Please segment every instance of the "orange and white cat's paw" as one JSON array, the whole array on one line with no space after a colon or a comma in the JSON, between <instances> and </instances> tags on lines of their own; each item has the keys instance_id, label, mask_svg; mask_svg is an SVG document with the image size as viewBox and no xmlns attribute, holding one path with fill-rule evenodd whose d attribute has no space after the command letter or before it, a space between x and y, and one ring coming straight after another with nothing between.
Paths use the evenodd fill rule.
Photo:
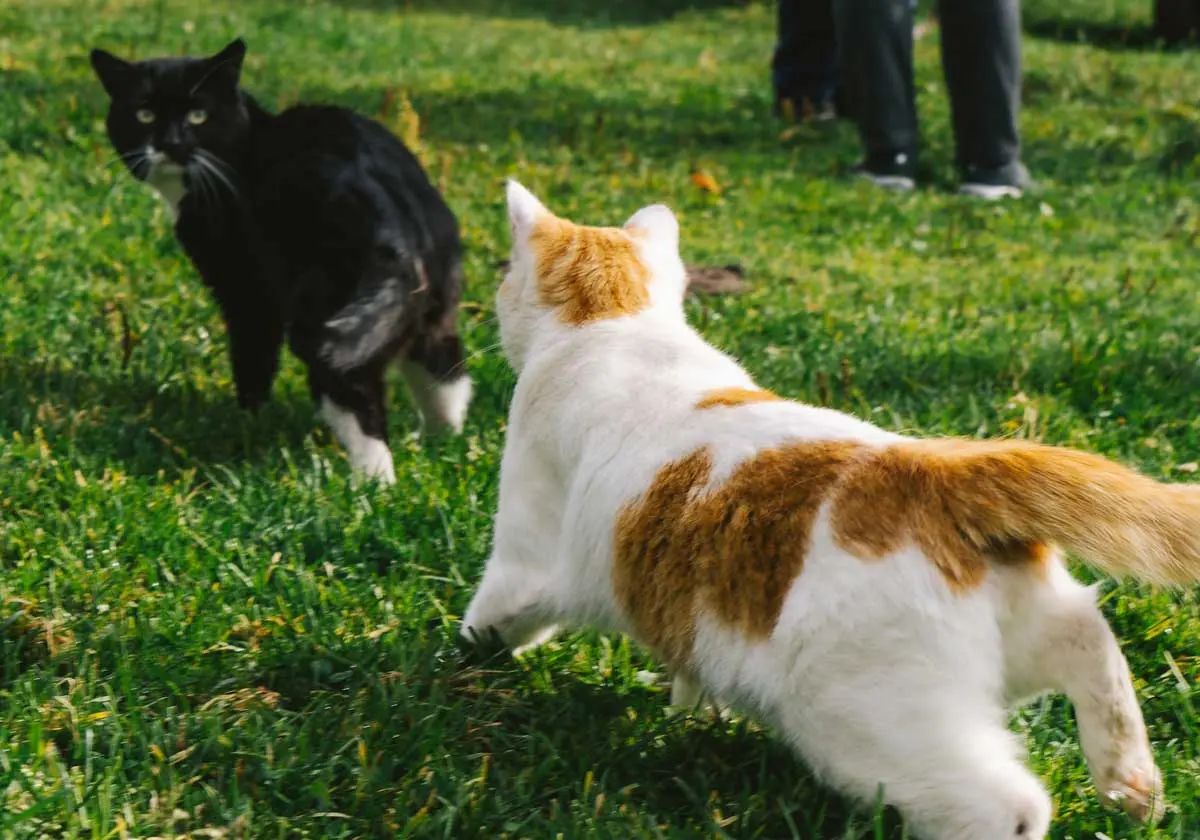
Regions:
<instances>
[{"instance_id":1,"label":"orange and white cat's paw","mask_svg":"<svg viewBox=\"0 0 1200 840\"><path fill-rule=\"evenodd\" d=\"M1163 795L1161 773L1150 758L1133 766L1117 768L1097 776L1095 784L1104 804L1122 809L1132 818L1153 824L1161 819L1166 803Z\"/></svg>"},{"instance_id":2,"label":"orange and white cat's paw","mask_svg":"<svg viewBox=\"0 0 1200 840\"><path fill-rule=\"evenodd\" d=\"M513 648L513 655L518 657L553 640L560 631L558 624L551 624L529 629L517 630L518 636Z\"/></svg>"},{"instance_id":3,"label":"orange and white cat's paw","mask_svg":"<svg viewBox=\"0 0 1200 840\"><path fill-rule=\"evenodd\" d=\"M1117 696L1118 701L1103 708L1108 714L1080 714L1081 739L1099 796L1106 806L1119 808L1135 819L1147 822L1158 822L1164 809L1161 774L1155 763L1148 736L1133 694L1133 687L1129 684L1126 691Z\"/></svg>"},{"instance_id":4,"label":"orange and white cat's paw","mask_svg":"<svg viewBox=\"0 0 1200 840\"><path fill-rule=\"evenodd\" d=\"M681 675L676 675L672 678L670 701L670 706L688 710L696 708L704 697L703 692L699 685L688 678Z\"/></svg>"},{"instance_id":5,"label":"orange and white cat's paw","mask_svg":"<svg viewBox=\"0 0 1200 840\"><path fill-rule=\"evenodd\" d=\"M717 702L714 697L689 678L679 675L675 675L672 680L671 695L669 707L678 711L690 712L696 711L724 719L729 717L733 713L728 708Z\"/></svg>"}]
</instances>

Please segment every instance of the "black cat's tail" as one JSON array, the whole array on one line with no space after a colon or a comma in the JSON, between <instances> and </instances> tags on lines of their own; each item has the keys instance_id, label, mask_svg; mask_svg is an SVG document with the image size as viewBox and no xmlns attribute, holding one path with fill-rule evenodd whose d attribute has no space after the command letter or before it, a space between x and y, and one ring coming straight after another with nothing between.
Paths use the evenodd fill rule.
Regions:
<instances>
[{"instance_id":1,"label":"black cat's tail","mask_svg":"<svg viewBox=\"0 0 1200 840\"><path fill-rule=\"evenodd\" d=\"M379 279L367 282L357 289L354 298L326 321L321 355L332 368L339 371L346 371L362 366L399 338L406 321L406 297L427 291L429 283L425 265L420 257L407 251L401 237L382 233L374 249L374 265L371 274Z\"/></svg>"}]
</instances>

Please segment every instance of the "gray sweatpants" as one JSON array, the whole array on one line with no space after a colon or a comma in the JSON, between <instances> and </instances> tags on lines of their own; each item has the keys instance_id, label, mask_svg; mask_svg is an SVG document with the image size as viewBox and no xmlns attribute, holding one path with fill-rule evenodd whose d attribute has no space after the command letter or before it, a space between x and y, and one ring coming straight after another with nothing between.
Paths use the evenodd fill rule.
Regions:
<instances>
[{"instance_id":1,"label":"gray sweatpants","mask_svg":"<svg viewBox=\"0 0 1200 840\"><path fill-rule=\"evenodd\" d=\"M1019 160L1018 116L1020 93L1020 0L939 0L942 63L950 100L957 151L956 160L960 167L1000 168ZM917 150L917 129L913 75L912 10L909 0L833 0L841 69L867 157L903 152L913 156Z\"/></svg>"}]
</instances>

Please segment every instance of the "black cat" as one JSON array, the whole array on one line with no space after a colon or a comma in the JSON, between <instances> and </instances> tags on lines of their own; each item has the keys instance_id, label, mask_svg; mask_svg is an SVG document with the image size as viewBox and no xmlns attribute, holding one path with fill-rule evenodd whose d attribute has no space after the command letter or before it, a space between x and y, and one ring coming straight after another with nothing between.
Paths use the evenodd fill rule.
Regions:
<instances>
[{"instance_id":1,"label":"black cat","mask_svg":"<svg viewBox=\"0 0 1200 840\"><path fill-rule=\"evenodd\" d=\"M240 38L210 58L165 58L129 63L99 49L91 51L91 64L111 99L106 125L111 140L133 176L154 186L175 212L175 234L216 299L226 322L239 404L253 408L268 398L285 334L294 353L307 365L309 386L322 414L346 448L353 465L386 481L394 480L392 457L386 443L385 368L396 357L426 421L461 431L471 390L455 319L463 280L458 222L409 150L381 125L341 107L296 106L273 116L238 86L245 46Z\"/></svg>"}]
</instances>

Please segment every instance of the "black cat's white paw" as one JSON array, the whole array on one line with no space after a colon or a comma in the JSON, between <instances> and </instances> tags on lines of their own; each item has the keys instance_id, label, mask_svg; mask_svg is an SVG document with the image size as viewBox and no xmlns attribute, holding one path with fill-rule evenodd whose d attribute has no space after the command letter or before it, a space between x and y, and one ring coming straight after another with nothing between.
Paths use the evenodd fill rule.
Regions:
<instances>
[{"instance_id":1,"label":"black cat's white paw","mask_svg":"<svg viewBox=\"0 0 1200 840\"><path fill-rule=\"evenodd\" d=\"M388 445L384 440L365 434L355 413L338 405L327 397L322 397L320 407L321 415L344 447L352 467L367 476L389 485L395 483L394 461Z\"/></svg>"}]
</instances>

